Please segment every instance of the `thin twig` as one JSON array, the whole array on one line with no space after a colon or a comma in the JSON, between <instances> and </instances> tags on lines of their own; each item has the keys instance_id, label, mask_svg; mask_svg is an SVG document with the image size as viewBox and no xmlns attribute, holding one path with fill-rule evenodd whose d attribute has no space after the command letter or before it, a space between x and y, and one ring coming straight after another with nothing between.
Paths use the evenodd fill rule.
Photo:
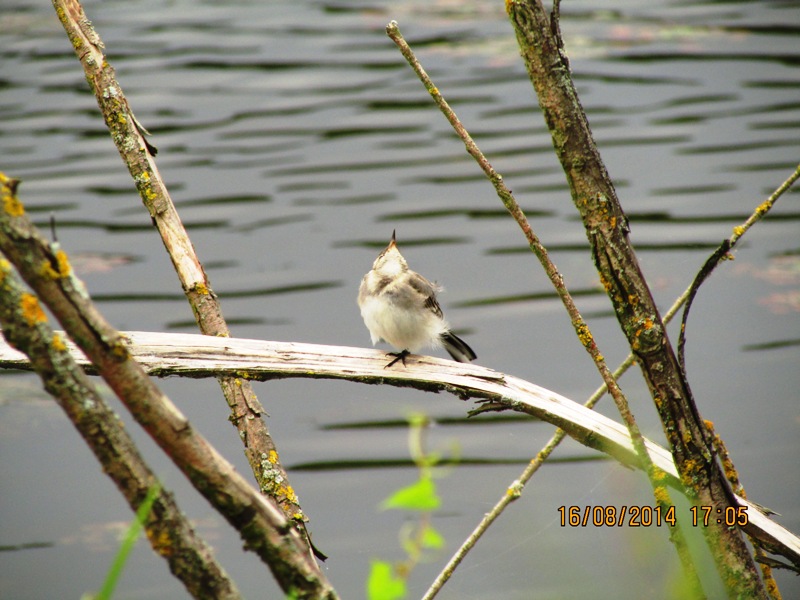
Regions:
<instances>
[{"instance_id":1,"label":"thin twig","mask_svg":"<svg viewBox=\"0 0 800 600\"><path fill-rule=\"evenodd\" d=\"M468 553L493 523L504 511L508 505L521 496L524 487L566 436L566 431L561 428L557 428L551 438L529 463L517 479L513 481L506 491L487 514L485 514L478 525L453 555L423 596L423 600L432 600L442 588ZM604 396L607 390L604 384L596 390L583 406L590 409ZM627 359L613 372L614 377L618 378L636 361L631 353Z\"/></svg>"},{"instance_id":2,"label":"thin twig","mask_svg":"<svg viewBox=\"0 0 800 600\"><path fill-rule=\"evenodd\" d=\"M743 234L756 223L765 217L780 196L791 187L800 176L800 165L798 165L793 172L771 195L759 205L744 223L735 227L730 237L723 241L720 245L710 256L697 274L688 291L688 295L682 317L678 343L678 360L682 370L686 372L685 359L686 326L693 301L700 287L722 261L731 258L730 252L735 246Z\"/></svg>"},{"instance_id":3,"label":"thin twig","mask_svg":"<svg viewBox=\"0 0 800 600\"><path fill-rule=\"evenodd\" d=\"M455 131L465 144L467 151L476 161L494 186L498 195L506 208L518 224L525 236L531 249L537 256L566 309L580 341L594 361L607 387L618 403L618 407L626 424L630 429L634 440L642 437L622 393L597 346L587 324L583 319L565 285L562 276L554 263L550 260L548 252L535 233L521 208L499 174L479 149L454 112L429 77L402 36L396 22L392 21L386 28L388 34L398 47ZM646 451L641 459L647 464Z\"/></svg>"},{"instance_id":4,"label":"thin twig","mask_svg":"<svg viewBox=\"0 0 800 600\"><path fill-rule=\"evenodd\" d=\"M567 310L579 340L592 358L630 433L635 449L641 460L653 488L656 503L666 511L671 503L669 494L663 484L661 473L655 469L649 456L640 431L626 399L609 368L592 335L587 323L583 319L565 285L562 277L554 263L550 260L546 248L542 245L512 193L505 185L502 177L492 166L480 150L416 58L412 50L402 36L396 22L392 20L386 28L387 35L392 39L465 145L468 153L473 157L490 180L503 204L521 228L532 250L539 260ZM683 534L679 526L673 529L671 539L676 547L687 577L695 590L701 590L700 582L689 554Z\"/></svg>"},{"instance_id":5,"label":"thin twig","mask_svg":"<svg viewBox=\"0 0 800 600\"><path fill-rule=\"evenodd\" d=\"M800 163L791 175L765 200L759 204L747 220L742 224L734 227L732 235L722 242L706 261L688 288L681 297L685 306L682 316L678 342L678 361L681 369L686 375L685 354L686 328L691 307L701 285L722 261L733 258L730 252L746 232L755 224L765 217L777 201L800 177ZM725 468L725 473L735 492L739 495L745 497L745 491L741 483L737 472L721 438L714 433L710 423L705 422L713 438L715 447ZM770 566L764 559L764 551L756 545L754 549L765 582L770 597L777 600L781 597Z\"/></svg>"}]
</instances>

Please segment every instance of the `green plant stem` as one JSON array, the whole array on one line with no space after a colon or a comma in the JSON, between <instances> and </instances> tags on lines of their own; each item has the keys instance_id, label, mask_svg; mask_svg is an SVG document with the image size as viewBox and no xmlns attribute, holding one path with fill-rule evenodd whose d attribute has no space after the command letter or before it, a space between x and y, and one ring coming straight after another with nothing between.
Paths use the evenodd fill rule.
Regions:
<instances>
[{"instance_id":1,"label":"green plant stem","mask_svg":"<svg viewBox=\"0 0 800 600\"><path fill-rule=\"evenodd\" d=\"M108 573L100 592L95 596L95 600L110 600L123 571L128 558L135 545L144 526L155 501L160 491L160 485L154 485L148 492L144 500L138 509L135 517L128 529Z\"/></svg>"}]
</instances>

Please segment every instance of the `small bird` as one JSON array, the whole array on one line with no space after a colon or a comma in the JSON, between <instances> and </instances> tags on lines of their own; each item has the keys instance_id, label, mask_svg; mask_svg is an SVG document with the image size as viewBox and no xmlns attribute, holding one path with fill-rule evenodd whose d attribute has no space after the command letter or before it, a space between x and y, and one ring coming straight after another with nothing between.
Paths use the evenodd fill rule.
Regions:
<instances>
[{"instance_id":1,"label":"small bird","mask_svg":"<svg viewBox=\"0 0 800 600\"><path fill-rule=\"evenodd\" d=\"M401 360L405 366L405 357L426 347L433 348L444 347L455 361L468 362L478 358L473 350L462 340L451 332L436 298L436 293L443 289L419 274L411 270L397 247L394 230L391 241L374 262L372 268L363 278L359 288L358 302L363 320L370 334L373 345L382 339L399 351L387 353L395 358L384 368L389 368Z\"/></svg>"}]
</instances>

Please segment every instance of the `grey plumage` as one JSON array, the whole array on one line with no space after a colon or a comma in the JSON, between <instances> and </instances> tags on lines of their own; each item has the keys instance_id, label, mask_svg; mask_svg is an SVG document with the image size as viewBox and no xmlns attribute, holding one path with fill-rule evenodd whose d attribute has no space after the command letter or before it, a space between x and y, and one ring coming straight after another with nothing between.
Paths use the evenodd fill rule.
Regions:
<instances>
[{"instance_id":1,"label":"grey plumage","mask_svg":"<svg viewBox=\"0 0 800 600\"><path fill-rule=\"evenodd\" d=\"M410 269L397 248L394 231L391 241L374 262L372 269L363 277L359 290L358 301L362 317L369 331L373 345L382 339L399 351L390 366L410 353L415 353L424 348L444 347L454 360L467 363L477 358L469 345L451 332L436 298L436 294L442 288Z\"/></svg>"}]
</instances>

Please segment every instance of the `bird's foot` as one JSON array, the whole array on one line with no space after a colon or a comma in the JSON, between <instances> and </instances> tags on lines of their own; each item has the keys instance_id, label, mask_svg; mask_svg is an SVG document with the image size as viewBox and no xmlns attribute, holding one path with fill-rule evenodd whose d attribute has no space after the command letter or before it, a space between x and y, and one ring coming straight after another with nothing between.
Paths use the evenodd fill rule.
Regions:
<instances>
[{"instance_id":1,"label":"bird's foot","mask_svg":"<svg viewBox=\"0 0 800 600\"><path fill-rule=\"evenodd\" d=\"M410 355L410 353L407 349L397 353L390 352L386 355L395 357L392 361L387 364L384 368L389 368L398 362L402 360L403 365L406 366L406 357Z\"/></svg>"}]
</instances>

